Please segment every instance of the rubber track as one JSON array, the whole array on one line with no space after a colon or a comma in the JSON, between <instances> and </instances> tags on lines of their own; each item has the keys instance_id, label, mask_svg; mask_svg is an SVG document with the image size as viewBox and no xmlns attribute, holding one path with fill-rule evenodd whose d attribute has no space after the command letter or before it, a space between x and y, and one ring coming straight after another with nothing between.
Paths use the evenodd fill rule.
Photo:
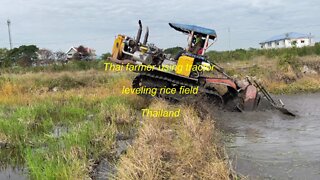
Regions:
<instances>
[{"instance_id":1,"label":"rubber track","mask_svg":"<svg viewBox=\"0 0 320 180\"><path fill-rule=\"evenodd\" d=\"M169 82L177 85L191 87L196 85L188 83L187 83L171 79L169 77L157 75L151 74L153 73L140 72L138 76L137 77L142 75L145 76L151 77L151 78ZM199 92L206 93L204 94L215 96L213 97L218 97L222 104L223 105L224 105L224 101L222 96L216 92L217 91L207 89L203 87L199 86ZM156 81L152 82L155 83L156 83ZM197 84L196 86L198 86ZM176 100L178 100L177 98Z\"/></svg>"}]
</instances>

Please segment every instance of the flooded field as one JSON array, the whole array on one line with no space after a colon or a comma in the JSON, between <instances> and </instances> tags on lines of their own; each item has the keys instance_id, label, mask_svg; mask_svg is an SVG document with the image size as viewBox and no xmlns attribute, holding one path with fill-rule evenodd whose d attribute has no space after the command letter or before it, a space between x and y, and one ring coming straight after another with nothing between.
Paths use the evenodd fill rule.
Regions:
<instances>
[{"instance_id":1,"label":"flooded field","mask_svg":"<svg viewBox=\"0 0 320 180\"><path fill-rule=\"evenodd\" d=\"M200 177L204 179L223 177L229 178L229 166L225 161L225 154L220 153L224 147L220 142L220 136L210 119L212 109L219 109L214 103L206 102L201 96L186 98L186 102L176 103L149 100L135 95L125 95L120 91L125 87L132 87L132 80L137 74L130 72L104 72L103 61L86 64L75 61L64 65L43 67L39 69L19 68L0 75L0 179L104 179L110 175L122 175L123 179L133 179L131 174L137 174L137 179L141 179L140 174L149 175L144 179L168 179L159 177ZM318 139L320 135L318 129L319 110L318 105L320 93L315 95L305 95L287 96L283 98L289 109L295 110L299 116L295 118L285 116L276 111L245 113L227 112L214 115L212 119L217 120L222 119L218 123L223 124L221 128L230 135L226 144L230 156L233 160L236 171L253 179L289 179L319 179L319 146ZM278 79L270 82L270 92L289 92L302 91L307 92L319 90L319 75L297 77L295 82L288 84ZM177 119L156 120L147 117L141 121L141 109L149 108L156 110L176 108L181 109L181 116ZM262 82L274 77L268 75L278 71L278 59L269 59L266 63L273 63L273 68L254 61L259 67L251 63L248 74L262 76ZM281 72L275 76L287 77ZM238 74L231 68L232 75ZM137 133L132 133L133 128Z\"/></svg>"},{"instance_id":2,"label":"flooded field","mask_svg":"<svg viewBox=\"0 0 320 180\"><path fill-rule=\"evenodd\" d=\"M28 179L26 175L26 173L24 169L15 168L11 167L7 167L3 169L1 169L0 176L0 180L24 180Z\"/></svg>"},{"instance_id":3,"label":"flooded field","mask_svg":"<svg viewBox=\"0 0 320 180\"><path fill-rule=\"evenodd\" d=\"M320 179L320 94L308 94L306 95L289 95L280 97L286 105L288 109L293 110L298 116L294 118L284 115L279 112L269 110L264 112L236 113L221 113L218 123L224 131L231 135L230 142L226 143L230 158L233 160L234 169L239 173L252 179Z\"/></svg>"}]
</instances>

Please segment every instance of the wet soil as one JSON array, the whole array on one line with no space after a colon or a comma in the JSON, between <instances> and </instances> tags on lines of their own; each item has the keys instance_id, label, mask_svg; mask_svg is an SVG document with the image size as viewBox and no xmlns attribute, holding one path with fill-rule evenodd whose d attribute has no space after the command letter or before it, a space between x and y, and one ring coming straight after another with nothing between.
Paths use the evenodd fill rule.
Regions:
<instances>
[{"instance_id":1,"label":"wet soil","mask_svg":"<svg viewBox=\"0 0 320 180\"><path fill-rule=\"evenodd\" d=\"M220 111L216 112L214 116L218 127L227 134L226 143L228 153L236 172L248 177L248 179L320 179L320 94L311 94L303 95L289 95L280 97L286 105L286 107L299 116L294 117L283 115L279 111L268 108L264 111L239 113L239 112ZM98 165L94 174L93 179L105 179L115 173L115 165L108 161L108 159L103 159ZM0 169L0 179L27 179L27 171L10 167ZM118 157L125 152L125 151L132 142L132 138L123 138L119 136L117 140L115 152ZM64 133L64 129L57 128L54 132L58 137Z\"/></svg>"},{"instance_id":2,"label":"wet soil","mask_svg":"<svg viewBox=\"0 0 320 180\"><path fill-rule=\"evenodd\" d=\"M104 158L100 160L99 161L94 168L92 173L91 174L91 178L95 180L101 180L114 179L116 174L117 169L116 168L116 164L119 159L121 155L125 154L127 150L133 142L134 136L134 135L131 136L127 136L119 132L116 136L116 141L115 146L112 153L110 153L109 157Z\"/></svg>"},{"instance_id":3,"label":"wet soil","mask_svg":"<svg viewBox=\"0 0 320 180\"><path fill-rule=\"evenodd\" d=\"M229 156L232 160L234 168L237 172L251 179L320 179L320 94L311 94L303 95L292 95L280 96L287 108L295 112L298 116L293 118L282 114L276 110L269 110L257 112L247 112L243 113L231 112L219 112L216 114L217 120L217 125L224 131L227 136L227 149Z\"/></svg>"}]
</instances>

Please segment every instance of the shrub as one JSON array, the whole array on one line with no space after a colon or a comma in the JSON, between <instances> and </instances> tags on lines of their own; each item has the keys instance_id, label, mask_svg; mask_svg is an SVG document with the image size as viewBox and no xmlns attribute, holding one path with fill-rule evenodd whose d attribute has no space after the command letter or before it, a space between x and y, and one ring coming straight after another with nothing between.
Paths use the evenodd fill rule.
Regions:
<instances>
[{"instance_id":1,"label":"shrub","mask_svg":"<svg viewBox=\"0 0 320 180\"><path fill-rule=\"evenodd\" d=\"M316 43L314 47L315 49L315 54L320 55L320 43Z\"/></svg>"},{"instance_id":2,"label":"shrub","mask_svg":"<svg viewBox=\"0 0 320 180\"><path fill-rule=\"evenodd\" d=\"M226 62L235 61L250 60L254 58L255 57L261 56L265 56L268 58L282 58L288 54L292 54L295 56L300 56L300 57L312 55L320 55L320 43L316 43L315 46L308 46L300 48L293 47L293 48L270 49L259 49L249 48L248 50L242 49L237 49L233 51L220 51L222 52L215 51L211 51L206 53L210 60L216 62Z\"/></svg>"},{"instance_id":3,"label":"shrub","mask_svg":"<svg viewBox=\"0 0 320 180\"><path fill-rule=\"evenodd\" d=\"M301 66L301 64L294 54L290 53L286 53L279 57L278 65L281 67L292 66L292 68L297 69Z\"/></svg>"}]
</instances>

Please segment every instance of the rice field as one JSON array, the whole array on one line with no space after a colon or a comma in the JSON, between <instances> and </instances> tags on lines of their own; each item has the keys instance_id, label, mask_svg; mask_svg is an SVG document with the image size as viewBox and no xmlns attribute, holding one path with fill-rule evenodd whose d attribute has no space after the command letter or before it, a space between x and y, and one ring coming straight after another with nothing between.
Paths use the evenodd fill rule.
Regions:
<instances>
[{"instance_id":1,"label":"rice field","mask_svg":"<svg viewBox=\"0 0 320 180\"><path fill-rule=\"evenodd\" d=\"M108 72L91 69L90 70L47 72L4 73L0 77L0 153L1 169L8 167L14 167L26 169L24 176L29 179L86 179L95 178L95 172L102 159L106 159L114 165L116 172L106 175L116 179L168 179L172 178L181 179L187 178L194 179L206 179L212 177L216 179L228 179L230 173L227 162L224 158L223 145L218 145L220 138L214 126L214 121L209 118L202 120L191 106L180 104L171 105L161 100L147 100L135 95L126 95L121 93L122 86L130 86L135 74L128 72ZM179 118L152 118L142 117L141 110L146 108L161 109L183 109ZM117 147L117 140L119 136L125 136L132 139L132 143L120 156L116 155Z\"/></svg>"}]
</instances>

